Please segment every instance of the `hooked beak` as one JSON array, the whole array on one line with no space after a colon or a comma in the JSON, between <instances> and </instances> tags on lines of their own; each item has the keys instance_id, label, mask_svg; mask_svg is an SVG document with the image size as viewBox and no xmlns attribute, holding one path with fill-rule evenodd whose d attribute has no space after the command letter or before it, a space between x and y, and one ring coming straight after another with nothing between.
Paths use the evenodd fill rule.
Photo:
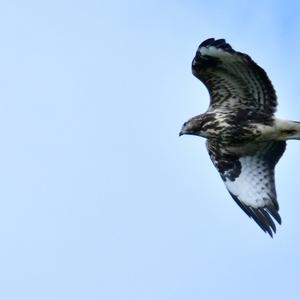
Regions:
<instances>
[{"instance_id":1,"label":"hooked beak","mask_svg":"<svg viewBox=\"0 0 300 300\"><path fill-rule=\"evenodd\" d=\"M179 137L185 134L185 133L182 129L179 133Z\"/></svg>"}]
</instances>

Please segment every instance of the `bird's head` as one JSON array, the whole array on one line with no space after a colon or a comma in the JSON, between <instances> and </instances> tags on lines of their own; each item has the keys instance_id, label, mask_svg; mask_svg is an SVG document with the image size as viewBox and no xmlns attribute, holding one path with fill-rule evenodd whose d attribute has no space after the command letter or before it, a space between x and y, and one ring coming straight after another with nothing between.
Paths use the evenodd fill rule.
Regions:
<instances>
[{"instance_id":1,"label":"bird's head","mask_svg":"<svg viewBox=\"0 0 300 300\"><path fill-rule=\"evenodd\" d=\"M203 123L203 119L202 115L200 115L195 117L194 117L184 123L179 134L179 136L184 135L195 135L205 137L205 134L202 129Z\"/></svg>"}]
</instances>

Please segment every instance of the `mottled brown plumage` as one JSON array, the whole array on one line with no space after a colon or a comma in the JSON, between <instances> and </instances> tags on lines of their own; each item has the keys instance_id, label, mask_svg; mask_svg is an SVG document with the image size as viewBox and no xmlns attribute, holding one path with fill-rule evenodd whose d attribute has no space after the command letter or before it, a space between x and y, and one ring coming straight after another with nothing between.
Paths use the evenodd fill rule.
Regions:
<instances>
[{"instance_id":1,"label":"mottled brown plumage","mask_svg":"<svg viewBox=\"0 0 300 300\"><path fill-rule=\"evenodd\" d=\"M276 196L274 173L275 166L284 152L287 139L300 139L300 126L299 122L281 120L274 117L277 104L276 93L265 71L260 67L247 55L236 51L223 39L216 40L211 38L200 44L192 63L192 73L206 85L210 96L210 104L206 113L196 116L185 122L179 135L190 134L207 138L207 147L211 160L219 172L231 196L249 217L253 218L261 228L271 236L277 230L272 217L280 224L281 219L278 213L279 207Z\"/></svg>"}]
</instances>

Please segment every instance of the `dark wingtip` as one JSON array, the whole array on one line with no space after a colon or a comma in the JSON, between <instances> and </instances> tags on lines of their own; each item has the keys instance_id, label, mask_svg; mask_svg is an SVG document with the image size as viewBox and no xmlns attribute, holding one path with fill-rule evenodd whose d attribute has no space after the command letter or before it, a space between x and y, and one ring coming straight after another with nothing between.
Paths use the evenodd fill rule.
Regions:
<instances>
[{"instance_id":1,"label":"dark wingtip","mask_svg":"<svg viewBox=\"0 0 300 300\"><path fill-rule=\"evenodd\" d=\"M278 212L273 206L268 206L270 207L266 207L267 210L278 223L279 224L281 225L282 221L280 216Z\"/></svg>"},{"instance_id":2,"label":"dark wingtip","mask_svg":"<svg viewBox=\"0 0 300 300\"><path fill-rule=\"evenodd\" d=\"M217 39L219 40L215 40L212 44L212 46L219 47L226 43L225 39Z\"/></svg>"},{"instance_id":3,"label":"dark wingtip","mask_svg":"<svg viewBox=\"0 0 300 300\"><path fill-rule=\"evenodd\" d=\"M206 47L211 45L215 40L214 38L209 38L205 40L200 44L199 48L200 47Z\"/></svg>"},{"instance_id":4,"label":"dark wingtip","mask_svg":"<svg viewBox=\"0 0 300 300\"><path fill-rule=\"evenodd\" d=\"M234 200L238 205L248 216L254 220L265 233L268 233L273 239L273 232L275 235L276 231L276 226L274 222L271 217L271 216L279 223L277 224L281 224L281 218L278 212L275 207L271 206L259 208L255 208L248 206L244 204L233 194L229 192L232 197Z\"/></svg>"},{"instance_id":5,"label":"dark wingtip","mask_svg":"<svg viewBox=\"0 0 300 300\"><path fill-rule=\"evenodd\" d=\"M234 53L235 52L230 45L231 44L226 43L226 41L225 39L221 39L209 38L205 40L200 44L199 49L202 47L207 47L211 46L215 47L219 49L223 49L225 51L230 53Z\"/></svg>"}]
</instances>

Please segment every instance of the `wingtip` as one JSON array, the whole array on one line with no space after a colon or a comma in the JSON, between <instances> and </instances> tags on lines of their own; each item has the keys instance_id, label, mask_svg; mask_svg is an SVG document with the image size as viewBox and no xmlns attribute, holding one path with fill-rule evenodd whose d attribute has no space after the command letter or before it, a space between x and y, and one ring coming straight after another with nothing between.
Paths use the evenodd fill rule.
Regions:
<instances>
[{"instance_id":1,"label":"wingtip","mask_svg":"<svg viewBox=\"0 0 300 300\"><path fill-rule=\"evenodd\" d=\"M260 228L272 238L273 238L273 234L276 234L276 226L271 216L281 225L281 218L278 212L275 207L271 206L259 208L254 208L246 205L241 202L235 195L230 192L229 192L232 197L234 200L243 211L251 218L255 221Z\"/></svg>"},{"instance_id":2,"label":"wingtip","mask_svg":"<svg viewBox=\"0 0 300 300\"><path fill-rule=\"evenodd\" d=\"M215 40L215 38L209 38L205 40L200 44L199 48L202 47L206 47L212 44Z\"/></svg>"},{"instance_id":3,"label":"wingtip","mask_svg":"<svg viewBox=\"0 0 300 300\"><path fill-rule=\"evenodd\" d=\"M282 221L281 217L278 212L278 208L277 210L276 208L272 206L267 206L269 207L266 207L267 212L271 214L271 215L277 222L277 223L281 225Z\"/></svg>"},{"instance_id":4,"label":"wingtip","mask_svg":"<svg viewBox=\"0 0 300 300\"><path fill-rule=\"evenodd\" d=\"M209 38L205 40L199 45L198 50L199 50L204 47L204 48L213 47L218 48L216 49L221 49L225 51L230 53L234 53L235 52L232 48L230 44L228 44L224 38L218 39L213 38Z\"/></svg>"}]
</instances>

